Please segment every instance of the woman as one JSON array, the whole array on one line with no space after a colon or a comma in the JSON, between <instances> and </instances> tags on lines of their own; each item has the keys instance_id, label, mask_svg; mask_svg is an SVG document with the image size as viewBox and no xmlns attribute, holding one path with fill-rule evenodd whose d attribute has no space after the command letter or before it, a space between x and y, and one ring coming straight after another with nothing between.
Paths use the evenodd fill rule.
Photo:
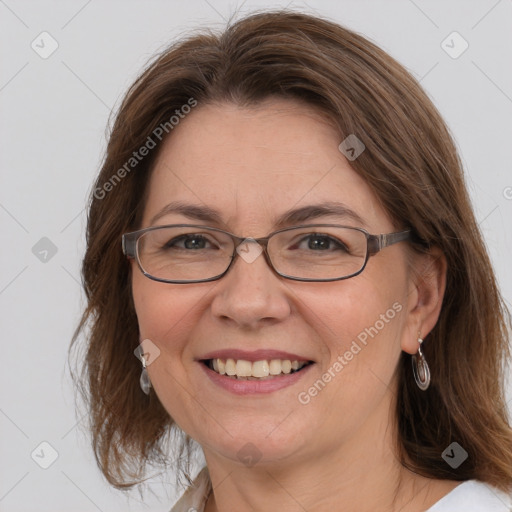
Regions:
<instances>
[{"instance_id":1,"label":"woman","mask_svg":"<svg viewBox=\"0 0 512 512\"><path fill-rule=\"evenodd\" d=\"M416 81L392 58L364 38L327 20L280 10L252 15L227 28L223 34L196 34L163 52L134 83L120 107L109 141L106 158L91 199L83 275L88 304L77 333L89 325L86 365L86 383L96 458L107 480L120 489L141 482L146 464L170 461L170 435L183 433L179 468L186 476L194 441L203 449L206 465L172 511L284 510L404 511L508 510L512 481L512 436L504 396L502 367L508 353L508 318L465 188L460 161L444 122Z\"/></svg>"}]
</instances>

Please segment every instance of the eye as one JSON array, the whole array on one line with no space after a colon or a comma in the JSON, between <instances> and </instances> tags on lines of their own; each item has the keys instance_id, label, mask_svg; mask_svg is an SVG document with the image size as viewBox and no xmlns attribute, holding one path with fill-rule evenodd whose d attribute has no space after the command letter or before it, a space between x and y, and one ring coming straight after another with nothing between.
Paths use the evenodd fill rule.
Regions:
<instances>
[{"instance_id":1,"label":"eye","mask_svg":"<svg viewBox=\"0 0 512 512\"><path fill-rule=\"evenodd\" d=\"M331 250L340 250L345 252L349 252L347 246L340 240L331 236L324 234L312 233L302 238L302 239L299 243L299 249L304 249L306 248L317 252L321 252ZM307 247L303 247L302 243L308 240Z\"/></svg>"},{"instance_id":2,"label":"eye","mask_svg":"<svg viewBox=\"0 0 512 512\"><path fill-rule=\"evenodd\" d=\"M163 247L163 249L171 249L175 248L180 249L185 249L198 250L208 248L207 244L211 245L209 239L203 235L199 234L186 234L170 239Z\"/></svg>"}]
</instances>

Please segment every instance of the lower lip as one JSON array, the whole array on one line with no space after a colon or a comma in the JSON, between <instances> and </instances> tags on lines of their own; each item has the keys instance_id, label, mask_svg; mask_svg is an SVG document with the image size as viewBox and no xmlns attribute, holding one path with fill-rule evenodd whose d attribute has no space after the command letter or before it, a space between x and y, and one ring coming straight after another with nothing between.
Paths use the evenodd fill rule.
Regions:
<instances>
[{"instance_id":1,"label":"lower lip","mask_svg":"<svg viewBox=\"0 0 512 512\"><path fill-rule=\"evenodd\" d=\"M308 373L313 364L309 364L299 371L293 373L277 376L271 379L258 381L254 380L250 380L238 379L219 374L206 366L203 362L198 362L212 382L228 391L238 395L261 394L270 393L292 385L302 378L302 376Z\"/></svg>"}]
</instances>

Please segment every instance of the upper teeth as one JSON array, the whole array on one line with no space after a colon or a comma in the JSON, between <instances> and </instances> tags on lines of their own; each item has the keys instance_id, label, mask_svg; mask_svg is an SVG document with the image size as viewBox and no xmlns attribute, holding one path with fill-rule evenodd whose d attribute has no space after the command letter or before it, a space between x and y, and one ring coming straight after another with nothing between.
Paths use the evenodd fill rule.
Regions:
<instances>
[{"instance_id":1,"label":"upper teeth","mask_svg":"<svg viewBox=\"0 0 512 512\"><path fill-rule=\"evenodd\" d=\"M308 363L305 361L297 361L273 359L268 361L263 360L252 362L245 360L236 360L229 358L227 360L219 359L212 359L213 370L222 375L226 374L230 376L245 377L255 377L259 378L278 375L282 373L288 374L293 370L298 370Z\"/></svg>"}]
</instances>

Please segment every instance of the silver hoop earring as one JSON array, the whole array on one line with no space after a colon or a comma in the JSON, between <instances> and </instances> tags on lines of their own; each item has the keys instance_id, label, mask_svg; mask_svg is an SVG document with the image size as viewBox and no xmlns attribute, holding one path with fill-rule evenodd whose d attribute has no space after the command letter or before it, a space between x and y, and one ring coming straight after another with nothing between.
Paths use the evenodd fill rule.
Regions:
<instances>
[{"instance_id":1,"label":"silver hoop earring","mask_svg":"<svg viewBox=\"0 0 512 512\"><path fill-rule=\"evenodd\" d=\"M144 355L140 356L143 368L140 378L140 386L143 392L147 395L149 395L151 386L151 382L148 374L146 366L146 361Z\"/></svg>"},{"instance_id":2,"label":"silver hoop earring","mask_svg":"<svg viewBox=\"0 0 512 512\"><path fill-rule=\"evenodd\" d=\"M418 387L423 391L424 391L429 387L431 378L429 366L428 365L421 348L421 344L423 343L423 339L420 337L420 333L418 333L418 342L419 344L418 353L412 356L412 363L414 378Z\"/></svg>"}]
</instances>

